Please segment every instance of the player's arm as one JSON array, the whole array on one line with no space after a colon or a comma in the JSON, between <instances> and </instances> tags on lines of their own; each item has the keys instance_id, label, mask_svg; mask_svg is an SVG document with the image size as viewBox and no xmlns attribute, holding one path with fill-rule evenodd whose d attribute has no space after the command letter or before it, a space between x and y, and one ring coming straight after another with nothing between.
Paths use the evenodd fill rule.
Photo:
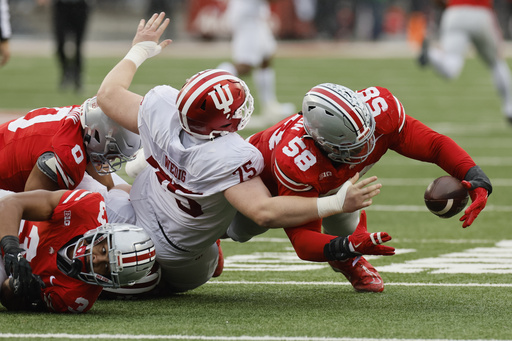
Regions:
<instances>
[{"instance_id":1,"label":"player's arm","mask_svg":"<svg viewBox=\"0 0 512 341\"><path fill-rule=\"evenodd\" d=\"M26 301L32 301L32 298L38 299L41 286L41 282L39 278L33 274L29 263L23 256L24 249L20 247L18 235L18 230L22 219L35 221L50 219L54 209L58 204L61 197L65 191L56 191L35 190L35 191L16 193L0 198L0 222L0 247L4 253L3 260L5 264L5 270L7 274L12 275L11 281L7 283L16 297L15 300Z\"/></svg>"},{"instance_id":2,"label":"player's arm","mask_svg":"<svg viewBox=\"0 0 512 341\"><path fill-rule=\"evenodd\" d=\"M346 182L336 194L324 198L292 196L278 196L273 198L259 176L229 188L224 193L226 199L241 213L261 226L268 228L283 228L296 226L335 214L345 212L352 212L370 205L372 198L380 192L380 184L369 185L378 179L373 177L357 182L359 176L357 175L350 180Z\"/></svg>"},{"instance_id":3,"label":"player's arm","mask_svg":"<svg viewBox=\"0 0 512 341\"><path fill-rule=\"evenodd\" d=\"M57 174L53 173L55 178L49 177L48 173L44 173L36 163L33 168L29 176L26 181L24 191L30 191L34 190L41 189L52 191L58 190L59 186L57 182Z\"/></svg>"},{"instance_id":4,"label":"player's arm","mask_svg":"<svg viewBox=\"0 0 512 341\"><path fill-rule=\"evenodd\" d=\"M407 117L407 120L398 142L393 149L405 156L423 161L435 163L449 174L461 180L463 184L469 191L473 203L465 210L465 214L459 220L464 221L463 227L470 226L479 214L485 207L488 195L492 193L492 186L490 180L480 167L478 167L468 153L454 141L448 137L432 130L417 120Z\"/></svg>"},{"instance_id":5,"label":"player's arm","mask_svg":"<svg viewBox=\"0 0 512 341\"><path fill-rule=\"evenodd\" d=\"M366 213L362 210L360 220L355 231L350 236L336 236L325 234L321 232L321 220L306 224L302 226L294 228L289 228L285 230L299 258L304 260L322 262L326 261L343 260L363 255L394 255L395 248L382 244L392 239L388 233L382 232L369 233L367 230Z\"/></svg>"},{"instance_id":6,"label":"player's arm","mask_svg":"<svg viewBox=\"0 0 512 341\"><path fill-rule=\"evenodd\" d=\"M53 211L58 204L65 190L54 191L40 190L34 190L34 191L15 193L0 198L0 220L3 224L0 224L0 240L7 235L17 236L21 220L41 221L51 219Z\"/></svg>"},{"instance_id":7,"label":"player's arm","mask_svg":"<svg viewBox=\"0 0 512 341\"><path fill-rule=\"evenodd\" d=\"M97 96L98 103L106 115L127 129L138 134L138 111L142 96L128 90L138 67L147 59L157 54L165 47L171 43L171 40L163 40L159 45L158 42L169 23L169 18L164 20L165 15L162 11L159 15L155 14L146 22L142 19L138 26L136 34L133 40L132 47L124 59L119 62L107 75L100 86Z\"/></svg>"},{"instance_id":8,"label":"player's arm","mask_svg":"<svg viewBox=\"0 0 512 341\"><path fill-rule=\"evenodd\" d=\"M390 148L407 157L422 161L436 164L449 174L457 178L462 180L469 169L475 165L475 163L468 153L454 141L447 136L438 133L412 117L406 115L406 121L402 130L398 136L396 141Z\"/></svg>"}]
</instances>

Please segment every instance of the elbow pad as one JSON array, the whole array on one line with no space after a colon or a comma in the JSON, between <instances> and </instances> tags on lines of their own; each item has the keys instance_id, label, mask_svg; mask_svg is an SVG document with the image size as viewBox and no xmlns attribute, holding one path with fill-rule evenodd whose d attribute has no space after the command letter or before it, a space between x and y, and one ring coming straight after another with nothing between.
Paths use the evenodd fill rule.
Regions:
<instances>
[{"instance_id":1,"label":"elbow pad","mask_svg":"<svg viewBox=\"0 0 512 341\"><path fill-rule=\"evenodd\" d=\"M39 157L37 161L37 165L40 171L44 173L47 176L53 181L56 183L58 183L56 164L56 161L55 156L53 152L45 152Z\"/></svg>"}]
</instances>

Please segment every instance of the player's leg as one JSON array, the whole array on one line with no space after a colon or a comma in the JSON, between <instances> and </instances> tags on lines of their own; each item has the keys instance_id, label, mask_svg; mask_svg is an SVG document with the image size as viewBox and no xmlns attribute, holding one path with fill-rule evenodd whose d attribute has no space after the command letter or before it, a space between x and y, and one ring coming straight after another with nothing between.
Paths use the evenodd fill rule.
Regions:
<instances>
[{"instance_id":1,"label":"player's leg","mask_svg":"<svg viewBox=\"0 0 512 341\"><path fill-rule=\"evenodd\" d=\"M262 59L261 51L259 51L258 36L259 34L257 28L258 20L257 16L252 15L248 15L243 11L244 15L235 15L237 8L231 8L232 27L233 26L231 42L231 48L232 62L224 62L217 66L217 68L225 70L239 77L244 77L249 75L253 67L261 63Z\"/></svg>"},{"instance_id":2,"label":"player's leg","mask_svg":"<svg viewBox=\"0 0 512 341\"><path fill-rule=\"evenodd\" d=\"M269 230L260 226L250 219L246 217L241 213L237 212L227 231L227 236L233 240L239 242L245 242L256 236Z\"/></svg>"},{"instance_id":3,"label":"player's leg","mask_svg":"<svg viewBox=\"0 0 512 341\"><path fill-rule=\"evenodd\" d=\"M56 48L56 53L61 70L61 79L59 87L63 90L70 85L72 80L71 78L70 67L68 59L66 55L65 47L65 43L67 30L66 24L67 20L67 13L66 6L60 2L56 2L58 3L54 4L52 16L53 26Z\"/></svg>"},{"instance_id":4,"label":"player's leg","mask_svg":"<svg viewBox=\"0 0 512 341\"><path fill-rule=\"evenodd\" d=\"M287 116L294 114L296 109L292 103L280 103L277 98L276 79L276 74L272 64L273 58L277 48L277 43L271 29L266 21L262 20L258 23L259 27L259 52L261 56L261 63L253 71L253 80L260 100L262 113L270 123L276 122Z\"/></svg>"},{"instance_id":5,"label":"player's leg","mask_svg":"<svg viewBox=\"0 0 512 341\"><path fill-rule=\"evenodd\" d=\"M161 268L161 278L162 282L159 286L166 292L171 292L176 293L183 292L194 289L204 284L213 277L219 261L219 246L215 243L201 253L169 252L169 248L165 251L156 249L157 260Z\"/></svg>"},{"instance_id":6,"label":"player's leg","mask_svg":"<svg viewBox=\"0 0 512 341\"><path fill-rule=\"evenodd\" d=\"M460 74L464 65L465 57L470 41L465 14L464 12L458 9L454 10L450 8L445 12L441 21L440 30L440 48L430 47L427 54L428 63L430 63L436 72L443 77L449 79L457 78Z\"/></svg>"},{"instance_id":7,"label":"player's leg","mask_svg":"<svg viewBox=\"0 0 512 341\"><path fill-rule=\"evenodd\" d=\"M335 272L339 272L343 274L352 285L357 292L382 292L384 289L384 283L378 271L363 257L357 257L348 259L344 261L330 261L329 264ZM357 226L360 222L360 210L352 213L344 213L331 216L323 219L323 227L324 233L337 236L347 236L354 232Z\"/></svg>"},{"instance_id":8,"label":"player's leg","mask_svg":"<svg viewBox=\"0 0 512 341\"><path fill-rule=\"evenodd\" d=\"M82 79L83 63L82 59L83 55L82 51L83 41L85 34L88 18L89 12L87 2L79 3L74 6L74 13L75 11L73 27L75 38L74 45L75 43L75 54L73 72L75 91L82 91Z\"/></svg>"},{"instance_id":9,"label":"player's leg","mask_svg":"<svg viewBox=\"0 0 512 341\"><path fill-rule=\"evenodd\" d=\"M512 123L512 87L511 72L508 64L502 55L503 39L495 14L489 11L481 11L480 16L481 27L476 27L473 35L474 39L473 41L478 54L490 69L492 74L492 80L500 96L502 103L502 111L506 118Z\"/></svg>"}]
</instances>

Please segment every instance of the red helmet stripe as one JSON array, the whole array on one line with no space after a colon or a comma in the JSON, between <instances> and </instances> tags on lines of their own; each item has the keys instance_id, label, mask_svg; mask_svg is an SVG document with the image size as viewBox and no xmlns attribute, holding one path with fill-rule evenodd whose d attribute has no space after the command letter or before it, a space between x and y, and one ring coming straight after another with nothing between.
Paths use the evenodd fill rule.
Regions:
<instances>
[{"instance_id":1,"label":"red helmet stripe","mask_svg":"<svg viewBox=\"0 0 512 341\"><path fill-rule=\"evenodd\" d=\"M192 78L184 87L181 91L177 99L177 108L181 111L183 115L186 115L191 105L205 90L210 89L212 85L223 80L232 79L230 80L238 81L238 79L231 74L225 71L212 69L214 70L208 70ZM182 103L185 98L187 94L191 94L186 98L186 102L182 105Z\"/></svg>"},{"instance_id":2,"label":"red helmet stripe","mask_svg":"<svg viewBox=\"0 0 512 341\"><path fill-rule=\"evenodd\" d=\"M366 123L362 119L347 102L342 99L339 95L327 88L317 86L310 90L310 92L315 92L326 97L330 100L335 102L337 104L344 110L347 115L347 118L350 120L356 131L363 131Z\"/></svg>"},{"instance_id":3,"label":"red helmet stripe","mask_svg":"<svg viewBox=\"0 0 512 341\"><path fill-rule=\"evenodd\" d=\"M123 266L127 266L125 267L139 265L147 263L151 261L155 258L155 249L153 246L152 248L140 251L141 252L136 252L125 254L123 254L122 261Z\"/></svg>"}]
</instances>

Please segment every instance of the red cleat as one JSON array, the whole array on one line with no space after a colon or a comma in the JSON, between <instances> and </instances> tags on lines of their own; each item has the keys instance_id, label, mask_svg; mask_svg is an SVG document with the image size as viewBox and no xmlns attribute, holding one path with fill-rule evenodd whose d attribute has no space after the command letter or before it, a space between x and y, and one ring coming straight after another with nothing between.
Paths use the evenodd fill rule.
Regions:
<instances>
[{"instance_id":1,"label":"red cleat","mask_svg":"<svg viewBox=\"0 0 512 341\"><path fill-rule=\"evenodd\" d=\"M330 261L328 262L335 272L341 272L349 281L357 292L382 292L384 289L384 284L381 277L377 271L364 257L361 257L354 266L352 264L356 258L352 258L345 261Z\"/></svg>"},{"instance_id":2,"label":"red cleat","mask_svg":"<svg viewBox=\"0 0 512 341\"><path fill-rule=\"evenodd\" d=\"M218 262L217 266L214 272L212 277L217 277L221 275L223 271L224 263L223 253L220 244L220 240L219 238L216 242L218 246L219 253Z\"/></svg>"}]
</instances>

